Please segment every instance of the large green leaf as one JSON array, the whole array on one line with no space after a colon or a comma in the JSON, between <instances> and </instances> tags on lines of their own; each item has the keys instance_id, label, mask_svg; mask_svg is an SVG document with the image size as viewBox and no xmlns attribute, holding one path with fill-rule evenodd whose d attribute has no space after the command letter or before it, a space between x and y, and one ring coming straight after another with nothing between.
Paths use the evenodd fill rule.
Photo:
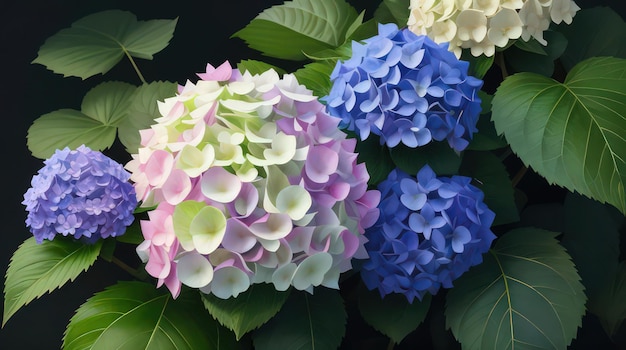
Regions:
<instances>
[{"instance_id":1,"label":"large green leaf","mask_svg":"<svg viewBox=\"0 0 626 350\"><path fill-rule=\"evenodd\" d=\"M410 304L404 295L394 293L389 294L382 298L378 292L370 291L361 283L358 290L358 306L361 314L366 322L398 344L410 333L416 329L424 320L429 310L431 298L431 294L426 294L421 301L416 299Z\"/></svg>"},{"instance_id":2,"label":"large green leaf","mask_svg":"<svg viewBox=\"0 0 626 350\"><path fill-rule=\"evenodd\" d=\"M242 60L237 63L237 68L241 73L248 72L253 75L257 74L261 74L270 69L273 69L281 76L285 74L285 70L276 66L259 60L248 59L246 60Z\"/></svg>"},{"instance_id":3,"label":"large green leaf","mask_svg":"<svg viewBox=\"0 0 626 350\"><path fill-rule=\"evenodd\" d=\"M575 267L566 251L555 238L559 233L531 228L520 228L508 232L499 238L490 253L485 255L483 263L472 268L457 280L447 296L446 315L447 325L462 344L464 349L565 349L575 336L584 316L586 297Z\"/></svg>"},{"instance_id":4,"label":"large green leaf","mask_svg":"<svg viewBox=\"0 0 626 350\"><path fill-rule=\"evenodd\" d=\"M49 158L56 149L62 149L66 147L73 149L83 144L95 150L102 150L110 147L115 140L117 127L120 122L125 118L128 113L136 87L130 84L122 82L103 82L92 89L84 96L81 106L81 111L70 109L62 109L43 115L34 121L28 131L27 140L28 147L34 156L43 159Z\"/></svg>"},{"instance_id":5,"label":"large green leaf","mask_svg":"<svg viewBox=\"0 0 626 350\"><path fill-rule=\"evenodd\" d=\"M396 166L391 157L389 149L386 145L380 145L379 137L375 135L370 135L366 140L358 140L356 146L357 158L359 163L365 163L370 178L368 182L371 185L376 185L387 178L389 174ZM354 133L349 134L354 135Z\"/></svg>"},{"instance_id":6,"label":"large green leaf","mask_svg":"<svg viewBox=\"0 0 626 350\"><path fill-rule=\"evenodd\" d=\"M618 208L622 213L626 213L626 199L624 188L626 181L626 88L626 59L599 57L585 60L572 69L563 83L532 73L519 73L506 78L498 89L493 100L492 118L498 133L504 134L512 149L526 165L530 166L550 183L564 187L603 202L607 202Z\"/></svg>"},{"instance_id":7,"label":"large green leaf","mask_svg":"<svg viewBox=\"0 0 626 350\"><path fill-rule=\"evenodd\" d=\"M73 281L81 272L86 270L96 261L102 245L100 241L93 244L87 244L63 237L37 244L33 236L24 241L14 253L6 273L4 296L3 327L13 314L23 306L35 299L62 286L69 281Z\"/></svg>"},{"instance_id":8,"label":"large green leaf","mask_svg":"<svg viewBox=\"0 0 626 350\"><path fill-rule=\"evenodd\" d=\"M561 61L568 71L578 63L589 58L599 56L610 56L622 58L626 58L626 23L622 17L610 7L595 7L593 8L583 9L577 12L571 24L563 22L556 29L565 35L568 40L568 44L562 57Z\"/></svg>"},{"instance_id":9,"label":"large green leaf","mask_svg":"<svg viewBox=\"0 0 626 350\"><path fill-rule=\"evenodd\" d=\"M310 63L299 69L294 73L299 83L305 85L308 89L312 90L314 95L321 97L327 96L330 92L332 85L329 77L333 70L336 61L326 60L319 61Z\"/></svg>"},{"instance_id":10,"label":"large green leaf","mask_svg":"<svg viewBox=\"0 0 626 350\"><path fill-rule=\"evenodd\" d=\"M219 325L204 309L197 293L182 293L175 301L168 292L147 283L134 281L130 282L120 282L96 294L79 307L66 329L63 341L64 350L84 349L101 350L116 349L122 350L153 349L232 349L236 346L232 333Z\"/></svg>"},{"instance_id":11,"label":"large green leaf","mask_svg":"<svg viewBox=\"0 0 626 350\"><path fill-rule=\"evenodd\" d=\"M232 330L235 334L238 340L246 333L261 326L275 315L281 308L289 296L289 292L281 292L276 290L273 284L261 283L261 284L252 284L248 290L234 298L224 299L219 298L213 295L203 295L202 299L205 306L214 318L218 320L221 324Z\"/></svg>"},{"instance_id":12,"label":"large green leaf","mask_svg":"<svg viewBox=\"0 0 626 350\"><path fill-rule=\"evenodd\" d=\"M303 291L293 291L286 302L276 316L253 333L253 341L256 350L280 349L285 350L326 349L337 349L344 335L347 316L342 298L338 291L321 287L316 288L313 295Z\"/></svg>"},{"instance_id":13,"label":"large green leaf","mask_svg":"<svg viewBox=\"0 0 626 350\"><path fill-rule=\"evenodd\" d=\"M121 142L129 153L136 153L141 141L139 131L140 130L149 128L153 124L155 118L161 117L158 108L158 101L162 101L166 98L174 96L177 91L177 84L172 82L162 81L159 81L139 86L132 97L131 102L124 116L120 121L118 127L118 135Z\"/></svg>"},{"instance_id":14,"label":"large green leaf","mask_svg":"<svg viewBox=\"0 0 626 350\"><path fill-rule=\"evenodd\" d=\"M311 54L326 49L334 49L345 42L347 31L359 15L353 7L344 0L320 0L316 1L302 0L293 0L268 8L255 17L251 22L242 29L232 35L243 39L249 47L259 51L267 56L297 61L306 59L305 53Z\"/></svg>"},{"instance_id":15,"label":"large green leaf","mask_svg":"<svg viewBox=\"0 0 626 350\"><path fill-rule=\"evenodd\" d=\"M498 225L507 224L519 221L519 216L518 209L515 203L513 187L507 171L500 159L492 153L488 151L481 152L475 151L466 151L463 156L463 159L460 171L462 175L470 176L475 180L473 184L482 190L485 196L484 201L490 209L494 211L496 215L494 220L493 225Z\"/></svg>"},{"instance_id":16,"label":"large green leaf","mask_svg":"<svg viewBox=\"0 0 626 350\"><path fill-rule=\"evenodd\" d=\"M33 62L44 65L49 69L65 76L75 76L85 79L93 75L106 73L126 55L144 59L152 59L154 55L166 47L173 35L177 20L160 20L138 21L135 15L127 11L115 10L109 10L89 15L73 23L71 27L63 29L46 40L39 50L38 55Z\"/></svg>"}]
</instances>

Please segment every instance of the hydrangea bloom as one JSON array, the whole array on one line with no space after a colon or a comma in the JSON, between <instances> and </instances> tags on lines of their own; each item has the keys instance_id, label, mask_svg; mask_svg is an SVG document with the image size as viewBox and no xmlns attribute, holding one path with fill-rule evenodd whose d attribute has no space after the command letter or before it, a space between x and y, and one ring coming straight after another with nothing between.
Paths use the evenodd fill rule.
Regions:
<instances>
[{"instance_id":1,"label":"hydrangea bloom","mask_svg":"<svg viewBox=\"0 0 626 350\"><path fill-rule=\"evenodd\" d=\"M563 22L570 24L576 12L580 9L573 0L440 0L410 0L410 14L407 24L409 29L416 34L427 35L437 43L450 42L449 49L454 52L456 56L460 57L462 48L469 48L472 55L477 57L481 55L492 56L495 52L495 47L505 47L512 40L520 38L527 42L532 36L543 45L547 45L547 41L543 37L543 32L548 29L551 21L557 24Z\"/></svg>"},{"instance_id":2,"label":"hydrangea bloom","mask_svg":"<svg viewBox=\"0 0 626 350\"><path fill-rule=\"evenodd\" d=\"M311 292L319 285L338 289L338 275L351 268L351 258L366 258L364 230L374 224L378 217L379 191L367 189L368 174L364 164L357 164L356 141L338 129L339 119L326 114L323 105L289 73L281 78L273 69L260 74L241 73L226 62L216 68L209 64L196 83L188 81L175 96L158 103L161 116L150 129L141 131L142 145L127 165L143 206L158 205L141 224L145 241L136 248L150 274L177 296L182 284L224 298L238 295L254 283L273 283L277 290L285 290L290 287Z\"/></svg>"},{"instance_id":3,"label":"hydrangea bloom","mask_svg":"<svg viewBox=\"0 0 626 350\"><path fill-rule=\"evenodd\" d=\"M75 150L65 149L56 151L50 158L44 161L45 166L39 170L37 175L33 176L30 187L25 194L23 202L28 212L26 223L38 243L42 243L44 239L53 240L56 235L70 236L90 242L94 242L101 238L114 237L124 234L127 226L134 221L133 211L138 204L134 188L129 182L130 174L118 163L101 153L82 145Z\"/></svg>"},{"instance_id":4,"label":"hydrangea bloom","mask_svg":"<svg viewBox=\"0 0 626 350\"><path fill-rule=\"evenodd\" d=\"M379 34L366 40L362 43L352 42L352 58L344 62L338 61L331 75L332 88L329 94L323 98L330 114L341 118L340 127L356 132L363 141L372 133L380 136L380 143L393 148L400 143L413 148L437 141L447 140L451 147L458 151L465 149L475 132L480 110L481 101L477 94L483 84L482 80L467 75L468 62L459 60L447 50L447 44L436 44L426 36L418 36L405 28L401 30L394 24L379 24Z\"/></svg>"},{"instance_id":5,"label":"hydrangea bloom","mask_svg":"<svg viewBox=\"0 0 626 350\"><path fill-rule=\"evenodd\" d=\"M484 193L470 183L471 179L463 176L437 177L427 164L413 177L397 169L392 171L387 178L379 184L378 188L381 192L380 217L376 224L366 231L365 235L370 240L364 245L370 257L364 264L361 273L364 283L370 290L377 289L383 297L391 293L402 293L411 303L416 296L420 301L426 293L436 294L441 287L448 288L452 287L452 282L472 266L482 262L482 254L488 251L495 237L490 228L495 215L483 202Z\"/></svg>"}]
</instances>

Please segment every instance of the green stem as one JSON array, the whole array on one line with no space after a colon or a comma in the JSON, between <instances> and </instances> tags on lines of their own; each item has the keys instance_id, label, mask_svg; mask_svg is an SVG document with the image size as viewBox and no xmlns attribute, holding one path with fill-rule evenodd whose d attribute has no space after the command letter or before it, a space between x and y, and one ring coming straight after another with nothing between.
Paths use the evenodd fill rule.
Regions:
<instances>
[{"instance_id":1,"label":"green stem","mask_svg":"<svg viewBox=\"0 0 626 350\"><path fill-rule=\"evenodd\" d=\"M528 168L527 166L522 166L518 172L515 175L512 180L512 186L514 187L518 186L517 185L521 180L525 174L527 172Z\"/></svg>"},{"instance_id":2,"label":"green stem","mask_svg":"<svg viewBox=\"0 0 626 350\"><path fill-rule=\"evenodd\" d=\"M503 52L497 52L495 57L497 65L499 66L502 76L503 81L506 77L510 76L509 75L506 69L506 65L504 60L504 56Z\"/></svg>"},{"instance_id":3,"label":"green stem","mask_svg":"<svg viewBox=\"0 0 626 350\"><path fill-rule=\"evenodd\" d=\"M147 84L146 80L144 78L135 62L130 54L125 50L124 51L130 62L137 74L139 78L143 84Z\"/></svg>"},{"instance_id":4,"label":"green stem","mask_svg":"<svg viewBox=\"0 0 626 350\"><path fill-rule=\"evenodd\" d=\"M131 275L136 278L140 280L144 280L144 276L143 276L135 269L131 267L116 257L114 255L111 259L111 263L112 262Z\"/></svg>"}]
</instances>

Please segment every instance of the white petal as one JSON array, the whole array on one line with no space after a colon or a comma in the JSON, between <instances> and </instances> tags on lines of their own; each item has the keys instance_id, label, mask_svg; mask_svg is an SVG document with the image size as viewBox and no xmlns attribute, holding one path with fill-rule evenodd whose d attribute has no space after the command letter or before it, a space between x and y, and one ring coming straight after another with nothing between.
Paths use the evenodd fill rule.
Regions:
<instances>
[{"instance_id":1,"label":"white petal","mask_svg":"<svg viewBox=\"0 0 626 350\"><path fill-rule=\"evenodd\" d=\"M193 288L200 288L205 286L211 282L214 276L213 268L207 258L202 255L193 252L184 255L178 259L177 266L177 275L181 283Z\"/></svg>"}]
</instances>

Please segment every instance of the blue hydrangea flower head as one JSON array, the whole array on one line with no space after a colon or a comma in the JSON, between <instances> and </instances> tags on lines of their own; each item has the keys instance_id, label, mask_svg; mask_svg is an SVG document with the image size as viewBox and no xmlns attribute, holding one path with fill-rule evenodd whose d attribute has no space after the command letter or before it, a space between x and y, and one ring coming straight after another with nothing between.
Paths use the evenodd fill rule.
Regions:
<instances>
[{"instance_id":1,"label":"blue hydrangea flower head","mask_svg":"<svg viewBox=\"0 0 626 350\"><path fill-rule=\"evenodd\" d=\"M38 243L42 243L44 239L53 240L56 235L70 236L92 243L101 238L121 236L134 219L133 212L137 205L137 199L134 187L128 181L131 175L120 164L101 153L82 145L75 150L65 149L56 151L50 158L44 161L44 165L32 179L31 186L24 195L23 204L28 212L26 223Z\"/></svg>"},{"instance_id":2,"label":"blue hydrangea flower head","mask_svg":"<svg viewBox=\"0 0 626 350\"><path fill-rule=\"evenodd\" d=\"M421 301L426 293L436 294L440 288L451 288L455 280L471 267L482 262L482 255L488 251L495 236L490 229L496 214L483 203L484 195L482 191L471 184L471 178L463 176L438 177L427 164L413 177L396 168L377 186L381 194L380 215L376 224L367 230L365 234L369 241L364 245L370 257L362 265L361 276L366 286L371 290L377 289L382 297L391 293L402 293L411 303L416 297Z\"/></svg>"},{"instance_id":3,"label":"blue hydrangea flower head","mask_svg":"<svg viewBox=\"0 0 626 350\"><path fill-rule=\"evenodd\" d=\"M477 94L484 82L468 74L469 62L459 60L447 47L447 43L437 44L428 37L416 35L406 28L399 30L396 24L379 24L377 35L360 42L352 42L352 56L346 61L338 61L330 77L332 84L329 94L320 99L326 103L328 113L341 119L340 127L354 132L363 140L373 134L378 135L382 144L392 148L401 143L412 148L425 145L433 141L447 141L451 147L457 151L465 150L477 129L476 125L481 109L481 101Z\"/></svg>"}]
</instances>

